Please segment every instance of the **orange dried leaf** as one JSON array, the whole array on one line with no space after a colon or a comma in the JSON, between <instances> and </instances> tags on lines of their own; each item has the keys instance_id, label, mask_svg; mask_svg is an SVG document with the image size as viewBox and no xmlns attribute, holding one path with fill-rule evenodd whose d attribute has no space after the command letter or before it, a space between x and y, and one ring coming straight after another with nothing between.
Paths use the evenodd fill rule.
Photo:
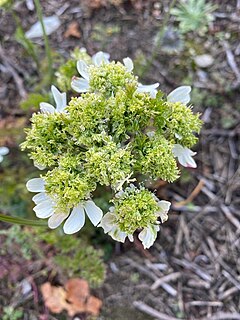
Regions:
<instances>
[{"instance_id":1,"label":"orange dried leaf","mask_svg":"<svg viewBox=\"0 0 240 320\"><path fill-rule=\"evenodd\" d=\"M99 314L101 306L102 306L102 301L99 299L93 296L90 296L87 301L86 308L86 312L92 314L92 315L97 316Z\"/></svg>"},{"instance_id":2,"label":"orange dried leaf","mask_svg":"<svg viewBox=\"0 0 240 320\"><path fill-rule=\"evenodd\" d=\"M65 288L67 292L67 300L71 302L86 301L86 300L89 295L89 287L88 282L82 279L74 278L68 280L65 285Z\"/></svg>"},{"instance_id":3,"label":"orange dried leaf","mask_svg":"<svg viewBox=\"0 0 240 320\"><path fill-rule=\"evenodd\" d=\"M55 313L59 313L65 310L67 311L69 316L73 316L79 313L88 313L97 316L99 312L103 302L99 299L90 295L88 282L82 279L73 278L67 281L65 285L65 289L62 287L57 287L53 286L48 282L41 286L41 290L44 300L45 304L51 312Z\"/></svg>"},{"instance_id":4,"label":"orange dried leaf","mask_svg":"<svg viewBox=\"0 0 240 320\"><path fill-rule=\"evenodd\" d=\"M63 287L59 287L53 286L48 282L41 286L41 290L46 307L48 307L51 312L55 313L59 313L63 311L67 306L66 297L66 293Z\"/></svg>"},{"instance_id":5,"label":"orange dried leaf","mask_svg":"<svg viewBox=\"0 0 240 320\"><path fill-rule=\"evenodd\" d=\"M72 36L73 37L77 38L81 38L81 33L79 29L78 23L75 21L74 21L70 23L67 28L66 32L64 33L64 37L67 38Z\"/></svg>"}]
</instances>

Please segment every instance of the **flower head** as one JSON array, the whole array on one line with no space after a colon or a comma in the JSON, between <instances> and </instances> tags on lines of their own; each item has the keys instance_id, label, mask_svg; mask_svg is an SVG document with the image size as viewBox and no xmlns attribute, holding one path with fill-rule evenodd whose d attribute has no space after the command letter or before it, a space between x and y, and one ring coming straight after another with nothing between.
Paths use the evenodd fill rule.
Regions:
<instances>
[{"instance_id":1,"label":"flower head","mask_svg":"<svg viewBox=\"0 0 240 320\"><path fill-rule=\"evenodd\" d=\"M79 73L82 77L81 78L77 77L74 77L72 81L72 87L76 92L81 93L87 92L90 91L91 85L91 66L89 66L82 60L81 60L77 62L77 69ZM157 93L157 90L156 90L159 85L159 83L155 83L150 85L143 85L139 82L137 88L136 92L138 92L149 93L151 98L155 98ZM105 64L109 64L109 54L101 52L96 53L92 58L93 64L96 67L100 67ZM128 57L127 57L123 59L123 64L128 73L131 73L134 67L133 61ZM108 71L101 71L101 77L105 74L109 75ZM114 64L112 64L113 68ZM111 80L107 82L111 82Z\"/></svg>"},{"instance_id":2,"label":"flower head","mask_svg":"<svg viewBox=\"0 0 240 320\"><path fill-rule=\"evenodd\" d=\"M91 200L83 201L77 205L73 207L73 210L68 209L64 209L59 208L57 204L46 192L45 187L45 183L44 179L40 178L35 178L28 181L26 185L28 190L31 192L40 192L31 199L36 205L33 209L35 212L37 217L43 219L48 218L48 224L49 228L54 229L58 227L65 220L66 220L64 224L63 229L66 234L72 234L77 232L84 226L85 222L85 213L95 227L101 220L103 214L101 209L95 205L95 203Z\"/></svg>"},{"instance_id":3,"label":"flower head","mask_svg":"<svg viewBox=\"0 0 240 320\"><path fill-rule=\"evenodd\" d=\"M153 193L144 188L144 183L138 188L130 183L141 177L160 179L171 182L177 179L180 173L175 156L182 165L195 167L194 154L190 149L195 143L202 123L198 114L193 113L192 107L188 107L191 88L187 86L178 87L166 97L158 89L159 83L144 85L138 82L138 77L133 74L134 66L133 62L128 56L121 62L109 60L109 54L100 51L92 57L80 54L70 61L63 73L68 86L76 65L80 77L75 77L71 83L73 89L82 94L71 98L67 106L66 95L53 86L51 88L56 107L44 103L40 105L42 113L33 114L31 128L27 130L27 137L21 148L29 150L31 158L39 169L48 169L44 177L30 180L27 184L28 190L39 193L32 198L36 205L34 209L38 217L48 219L49 228L57 228L62 222L65 233L75 233L83 227L87 215L94 225L98 224L115 240L124 242L127 237L133 242L133 234L137 231L145 249L149 248L155 240L161 224L167 220L170 202L157 199ZM91 199L92 195L99 188L110 189L115 195L111 201L112 206L104 216L102 212Z\"/></svg>"},{"instance_id":4,"label":"flower head","mask_svg":"<svg viewBox=\"0 0 240 320\"><path fill-rule=\"evenodd\" d=\"M122 242L128 237L130 241L133 241L133 233L138 229L142 229L139 235L139 239L143 242L144 248L149 248L154 242L157 235L157 231L159 231L159 223L158 218L160 218L162 223L166 221L168 218L167 214L170 207L170 203L164 200L160 201L149 191L143 188L138 189L132 185L131 186L116 194L114 201L113 199L114 207L110 208L108 213L104 216L99 225L99 227L103 228L105 233L108 233L114 240Z\"/></svg>"},{"instance_id":5,"label":"flower head","mask_svg":"<svg viewBox=\"0 0 240 320\"><path fill-rule=\"evenodd\" d=\"M79 93L83 93L89 91L90 89L89 80L90 76L89 71L89 66L83 60L79 60L77 63L77 69L79 73L81 76L81 78L77 77L74 77L71 85L73 89L74 90ZM92 61L94 66L98 67L102 65L103 64L108 64L109 62L110 55L101 51L92 56Z\"/></svg>"}]
</instances>

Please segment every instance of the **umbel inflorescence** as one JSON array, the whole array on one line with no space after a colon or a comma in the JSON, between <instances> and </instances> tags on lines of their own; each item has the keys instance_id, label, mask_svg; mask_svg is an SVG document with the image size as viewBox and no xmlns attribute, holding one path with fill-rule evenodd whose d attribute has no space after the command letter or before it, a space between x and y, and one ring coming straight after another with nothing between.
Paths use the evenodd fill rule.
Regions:
<instances>
[{"instance_id":1,"label":"umbel inflorescence","mask_svg":"<svg viewBox=\"0 0 240 320\"><path fill-rule=\"evenodd\" d=\"M189 105L191 88L187 86L179 87L167 96L161 91L157 89L160 84L146 85L139 84L137 76L133 74L133 61L129 58L123 59L123 63L109 60L109 54L99 52L91 58L85 53L86 59L77 61L77 69L81 77L73 77L71 86L79 95L73 97L67 102L66 93L60 93L56 87L52 86L52 90L55 106L45 103L40 103L40 111L32 116L32 126L27 131L27 137L21 148L28 149L35 165L40 169L47 169L46 174L27 182L27 190L38 193L32 198L36 205L34 210L38 218L48 218L49 228L55 228L64 222L63 229L65 233L70 234L77 232L83 227L87 216L94 225L101 227L115 240L124 242L126 237L133 242L133 233L137 230L141 231L138 236L145 248L149 248L155 241L160 224L167 220L170 202L158 199L154 194L144 187L144 179L160 179L172 182L178 178L180 173L177 162L186 167L197 167L192 157L194 154L190 149L197 141L196 133L200 131L201 121L198 114L193 114L192 109ZM104 186L113 193L110 209L104 216L102 210L92 201L92 195L98 186Z\"/></svg>"}]
</instances>

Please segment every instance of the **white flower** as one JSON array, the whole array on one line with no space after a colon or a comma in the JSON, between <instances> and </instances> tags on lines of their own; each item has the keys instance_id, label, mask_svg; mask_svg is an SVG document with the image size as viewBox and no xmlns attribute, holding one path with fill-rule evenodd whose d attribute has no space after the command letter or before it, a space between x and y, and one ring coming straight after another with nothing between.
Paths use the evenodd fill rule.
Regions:
<instances>
[{"instance_id":1,"label":"white flower","mask_svg":"<svg viewBox=\"0 0 240 320\"><path fill-rule=\"evenodd\" d=\"M50 104L45 102L41 102L40 105L40 109L42 113L48 113L63 112L67 104L67 102L66 93L61 93L56 87L52 85L51 88L52 94L56 104L56 108Z\"/></svg>"},{"instance_id":2,"label":"white flower","mask_svg":"<svg viewBox=\"0 0 240 320\"><path fill-rule=\"evenodd\" d=\"M76 92L81 93L89 91L89 67L83 60L79 60L77 63L77 69L79 73L82 77L81 78L77 77L74 77L71 83L72 88L76 91ZM109 61L110 55L101 51L96 53L96 54L92 56L92 61L95 66L101 66L102 63L109 63Z\"/></svg>"},{"instance_id":3,"label":"white flower","mask_svg":"<svg viewBox=\"0 0 240 320\"><path fill-rule=\"evenodd\" d=\"M173 153L175 157L177 157L180 164L185 167L195 168L198 166L192 157L193 156L197 153L192 151L186 147L184 147L179 144L175 144L172 150Z\"/></svg>"},{"instance_id":4,"label":"white flower","mask_svg":"<svg viewBox=\"0 0 240 320\"><path fill-rule=\"evenodd\" d=\"M104 233L108 233L114 240L121 242L125 242L127 236L132 243L134 240L133 235L127 233L120 230L119 226L117 224L117 219L116 215L114 211L114 207L110 207L109 212L105 214L100 223L97 227L101 227L104 229ZM151 247L156 239L157 233L160 229L158 224L155 225L151 224L146 227L140 232L138 236L141 241L145 249ZM159 201L154 195L158 203L159 209L156 213L156 217L160 217L162 224L169 218L167 214L170 208L171 203L167 201L163 200ZM117 196L121 196L121 193Z\"/></svg>"},{"instance_id":5,"label":"white flower","mask_svg":"<svg viewBox=\"0 0 240 320\"><path fill-rule=\"evenodd\" d=\"M57 208L56 202L47 195L45 191L45 183L44 179L40 178L35 178L28 181L26 185L28 190L31 192L39 192L32 199L36 205L33 209L35 211L37 218L48 218L48 224L49 228L54 229L58 227L64 220L66 220L64 224L63 229L66 234L72 234L79 231L83 227L85 223L85 213L88 217L95 227L101 221L103 214L101 209L95 205L95 203L91 200L84 201L80 203L71 210L73 211L68 210L64 212Z\"/></svg>"},{"instance_id":6,"label":"white flower","mask_svg":"<svg viewBox=\"0 0 240 320\"><path fill-rule=\"evenodd\" d=\"M3 156L7 155L9 153L9 149L6 147L0 147L0 164L3 160Z\"/></svg>"},{"instance_id":7,"label":"white flower","mask_svg":"<svg viewBox=\"0 0 240 320\"><path fill-rule=\"evenodd\" d=\"M170 102L174 103L179 102L183 104L185 104L189 103L190 99L191 86L180 86L171 92L167 97L168 102Z\"/></svg>"},{"instance_id":8,"label":"white flower","mask_svg":"<svg viewBox=\"0 0 240 320\"><path fill-rule=\"evenodd\" d=\"M112 207L110 207L109 212L105 214L100 223L98 226L98 227L102 227L104 229L104 233L108 233L114 240L124 243L126 238L127 236L132 243L134 239L132 235L128 234L127 233L120 230L117 224L116 220L117 220L116 216L114 212L114 208Z\"/></svg>"}]
</instances>

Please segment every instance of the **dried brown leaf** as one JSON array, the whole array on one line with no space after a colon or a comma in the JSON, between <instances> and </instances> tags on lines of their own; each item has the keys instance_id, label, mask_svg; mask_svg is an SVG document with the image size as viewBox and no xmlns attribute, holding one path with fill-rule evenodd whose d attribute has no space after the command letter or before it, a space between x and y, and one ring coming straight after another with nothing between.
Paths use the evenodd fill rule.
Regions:
<instances>
[{"instance_id":1,"label":"dried brown leaf","mask_svg":"<svg viewBox=\"0 0 240 320\"><path fill-rule=\"evenodd\" d=\"M87 301L86 306L86 312L92 314L92 315L97 316L99 313L100 309L102 305L102 301L99 299L93 296L90 296Z\"/></svg>"},{"instance_id":2,"label":"dried brown leaf","mask_svg":"<svg viewBox=\"0 0 240 320\"><path fill-rule=\"evenodd\" d=\"M63 287L59 287L53 286L48 282L46 283L45 283L41 286L41 290L43 297L45 305L48 307L51 312L55 313L59 313L61 312L68 307L68 303L66 301L66 292Z\"/></svg>"},{"instance_id":3,"label":"dried brown leaf","mask_svg":"<svg viewBox=\"0 0 240 320\"><path fill-rule=\"evenodd\" d=\"M99 312L102 305L102 301L95 297L90 295L89 290L89 286L86 280L74 278L68 280L65 285L65 288L53 286L48 282L41 286L41 292L42 292L45 304L51 312L55 313L59 313L65 310L67 311L69 316L73 316L79 313L88 313L97 316Z\"/></svg>"},{"instance_id":4,"label":"dried brown leaf","mask_svg":"<svg viewBox=\"0 0 240 320\"><path fill-rule=\"evenodd\" d=\"M75 21L71 22L68 26L67 29L64 34L65 39L66 38L73 37L77 38L81 38L81 32L80 32L78 23Z\"/></svg>"}]
</instances>

